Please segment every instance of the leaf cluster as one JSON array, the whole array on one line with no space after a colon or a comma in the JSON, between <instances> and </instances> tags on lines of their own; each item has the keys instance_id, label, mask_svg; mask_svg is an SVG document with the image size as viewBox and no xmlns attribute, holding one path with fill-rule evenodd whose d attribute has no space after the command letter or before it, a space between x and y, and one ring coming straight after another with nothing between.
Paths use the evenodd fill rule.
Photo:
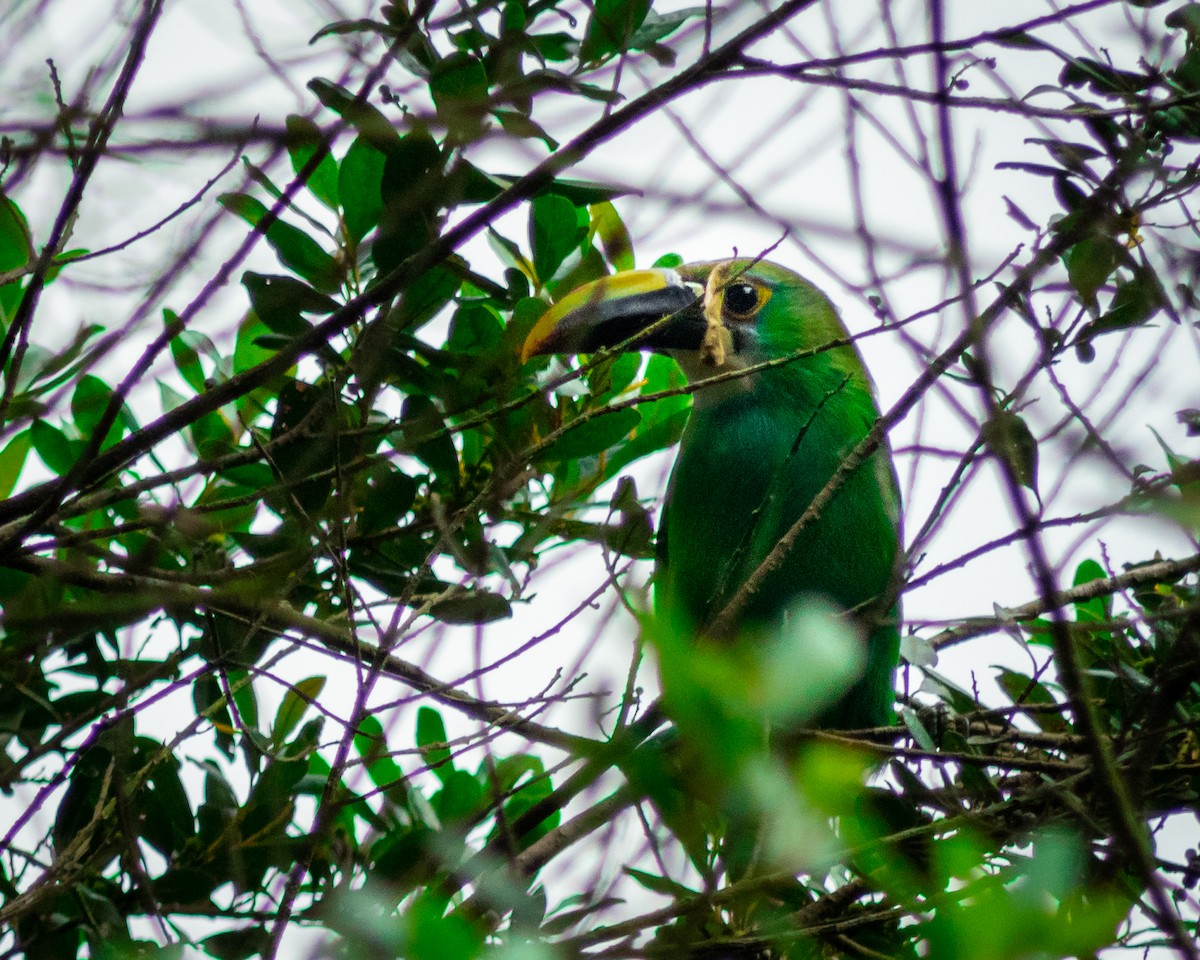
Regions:
<instances>
[{"instance_id":1,"label":"leaf cluster","mask_svg":"<svg viewBox=\"0 0 1200 960\"><path fill-rule=\"evenodd\" d=\"M1006 624L1032 667L994 667L995 693L966 692L925 663L923 693L905 698L899 728L838 735L807 730L853 639L841 621L816 611L789 634L739 649L695 647L692 638L639 614L642 639L657 651L670 731L631 681L602 738L570 734L537 716L573 696L574 677L526 703L496 703L468 691L495 663L444 681L405 657L424 633L461 653L534 599L535 572L569 544L600 553L618 594L624 564L654 556L652 509L623 471L678 442L690 409L690 390L670 357L627 354L521 361L521 344L552 302L580 284L640 263L611 186L548 175L530 185L486 148L497 139L557 151L552 104L608 110L621 100L625 66L674 63L673 44L710 14L701 6L658 13L648 0L598 0L577 20L566 0L503 0L432 18L428 4L385 3L379 17L330 23L313 43L361 43L392 69L360 87L313 78L313 115L287 117L282 158L243 157L244 187L219 196L220 225L263 244L277 266L240 272L245 315L206 327L206 305L164 310L145 363L114 377L100 362L126 332L85 324L66 342L38 339L37 296L87 254L36 236L16 198L0 187L0 306L4 436L0 454L0 789L28 801L7 832L0 864L0 914L9 953L36 959L209 955L224 960L278 955L289 924L320 929L341 956L429 958L713 955L955 957L1086 956L1122 940L1148 886L1196 868L1164 857L1151 877L1111 838L1126 814L1146 829L1199 801L1200 624L1194 566L1122 589L1095 560L1077 568L1073 601ZM1191 4L1167 17L1183 52L1156 67L1068 57L1061 75L1081 137L1030 141L1050 159L1006 166L1047 180L1063 215L1031 230L1053 247L1074 307L1051 322L1038 310L1044 290L1001 293L1038 338L1048 367L1118 331L1131 336L1193 295L1141 251L1143 224L1196 187L1196 168L1174 152L1200 138L1200 20ZM647 898L624 906L601 889L555 887L554 871L621 815L643 824L647 854L622 872ZM1014 392L997 391L997 409L980 431L980 446L1036 492L1039 445ZM1164 446L1167 472L1137 471L1130 505L1196 524L1197 462ZM1092 762L1078 696L1055 671L1054 637L1068 629L1127 796L1113 799ZM458 221L502 197L516 210L487 224L486 247L429 258ZM1038 36L1005 34L1008 46L1049 50ZM965 353L966 379L985 383L981 361ZM1151 936L1171 941L1171 923L1157 915ZM293 675L297 649L322 659Z\"/></svg>"}]
</instances>

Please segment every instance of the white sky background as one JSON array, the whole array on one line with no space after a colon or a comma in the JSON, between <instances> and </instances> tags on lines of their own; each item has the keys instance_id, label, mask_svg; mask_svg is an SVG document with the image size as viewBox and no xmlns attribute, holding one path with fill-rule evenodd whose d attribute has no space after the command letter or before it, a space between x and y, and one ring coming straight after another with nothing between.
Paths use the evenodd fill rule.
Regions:
<instances>
[{"instance_id":1,"label":"white sky background","mask_svg":"<svg viewBox=\"0 0 1200 960\"><path fill-rule=\"evenodd\" d=\"M909 150L933 149L933 110L865 94L854 126L865 224L885 287L874 286L857 231L853 180L846 153L847 103L844 92L771 78L714 84L673 104L597 150L571 175L625 185L641 193L617 201L643 266L670 250L690 261L761 252L802 272L830 294L853 333L879 326L865 294L882 294L900 319L951 296L939 259L945 247L941 218L926 177L886 141L891 136ZM177 125L138 119L186 101L191 117L243 122L256 114L272 129L291 111L332 121L303 86L314 75L342 81L343 40L306 41L326 22L377 13L377 3L175 0L169 4L125 113L133 120L115 139L177 132ZM1196 451L1174 420L1175 409L1200 406L1200 349L1194 328L1158 320L1154 329L1098 339L1096 360L1086 366L1069 354L1055 370L1130 464L1165 465L1149 424L1180 452ZM111 56L125 25L108 4L89 0L8 1L0 11L1 124L12 125L52 115L46 58L53 56L69 101L91 66ZM1045 152L1023 138L1044 135L1022 118L981 109L954 113L972 275L986 277L1032 236L1004 213L1007 195L1039 225L1057 210L1049 180L995 168L1002 161L1045 162ZM72 270L46 292L34 338L51 345L88 321L123 329L159 269L216 216L215 193L245 189L237 167L187 215L129 249ZM165 217L233 157L232 148L102 161L69 245L99 250ZM516 604L516 617L481 632L435 628L396 651L448 680L506 653L550 626L607 579L600 551L586 548L540 572L531 604ZM560 667L588 673L580 690L621 689L628 665L635 623L605 597L598 617L577 619L545 644L466 688L479 696L512 701L539 694ZM905 615L912 623L949 621L1034 599L1023 550L993 552L905 597ZM752 53L782 63L888 45L876 3L817 3ZM1100 556L1101 540L1113 565L1196 551L1178 526L1139 517L1047 534L1051 557L1065 586L1080 559ZM1126 493L1129 485L1106 464L1077 454L1081 432L1070 427L1041 448L1040 487L1048 518L1089 511ZM918 574L1014 527L1014 517L994 466L985 464L971 480L933 541ZM231 216L220 216L216 231L102 369L122 371L158 331L163 305L181 311L245 234ZM945 392L934 391L891 437L897 450L915 444L960 450L972 442L982 410L973 388L948 383ZM1052 12L1048 0L949 2L948 38L961 38ZM926 454L898 457L910 537L920 527L955 462ZM921 363L890 331L861 342L885 409L909 386ZM998 661L1029 673L1028 656L1000 633L945 655L939 668L966 685ZM65 161L45 160L14 193L39 238L45 237L68 175ZM997 75L1020 95L1056 81L1059 64L1046 54L990 46ZM1029 328L1009 318L990 342L997 383L1011 386L1036 356ZM1135 35L1117 3L1080 21L1081 33L1121 62ZM336 716L338 697L352 698L353 673L303 654L283 661L278 672L289 679L330 672L323 700ZM486 169L521 173L546 154L537 141L482 144L472 158ZM594 120L602 107L576 100L540 104L534 116L561 141ZM242 287L232 284L211 297L198 328L226 338L247 305ZM1039 438L1059 422L1064 408L1043 376L1034 384L1026 417ZM951 342L965 320L960 306L907 328L912 336L934 351ZM904 43L928 41L923 2L888 4ZM624 68L629 97L672 73L643 58ZM633 468L642 495L661 490L670 459L660 458ZM589 706L582 704L538 718L594 735ZM714 31L717 43L750 22L761 7L735 3ZM974 96L1006 95L985 63L963 73ZM683 68L698 56L702 34L694 27L671 41ZM502 271L482 241L464 249L475 270L498 277ZM411 744L415 704L389 715L399 727L393 743ZM1039 35L1073 52L1099 57L1063 28ZM143 424L158 414L158 390L151 379L138 401ZM281 272L262 243L241 269ZM915 58L906 65L913 86L930 85L931 61ZM524 212L501 222L506 236L525 241ZM282 690L262 685L263 717L271 717ZM892 69L881 63L854 74L895 83ZM408 695L389 680L375 692L380 704ZM248 40L245 23L283 73L268 68ZM1033 96L1038 106L1065 107L1068 101L1053 92ZM1160 853L1180 857L1185 834ZM1133 396L1128 388L1148 367L1153 371ZM455 732L471 728L443 709ZM1174 5L1168 4L1150 13L1157 24ZM978 292L983 305L994 295L990 283ZM266 150L256 145L246 152L261 163ZM633 583L643 583L651 568L642 564ZM286 159L271 169L284 182ZM598 865L575 863L585 875Z\"/></svg>"}]
</instances>

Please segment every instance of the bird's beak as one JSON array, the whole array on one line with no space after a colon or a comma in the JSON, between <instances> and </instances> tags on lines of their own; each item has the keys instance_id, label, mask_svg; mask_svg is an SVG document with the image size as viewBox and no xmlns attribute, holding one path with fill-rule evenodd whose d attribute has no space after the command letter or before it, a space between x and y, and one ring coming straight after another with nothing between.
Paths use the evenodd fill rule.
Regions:
<instances>
[{"instance_id":1,"label":"bird's beak","mask_svg":"<svg viewBox=\"0 0 1200 960\"><path fill-rule=\"evenodd\" d=\"M585 285L573 291L551 307L531 331L522 349L522 361L536 355L586 353L627 343L627 349L698 350L703 343L707 326L703 308L704 286L686 280L674 269L654 269L621 272Z\"/></svg>"}]
</instances>

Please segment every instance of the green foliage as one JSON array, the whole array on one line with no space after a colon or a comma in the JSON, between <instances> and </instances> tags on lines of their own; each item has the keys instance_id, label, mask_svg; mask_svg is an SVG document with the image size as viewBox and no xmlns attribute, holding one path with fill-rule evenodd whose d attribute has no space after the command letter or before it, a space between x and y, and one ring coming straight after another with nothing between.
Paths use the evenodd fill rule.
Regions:
<instances>
[{"instance_id":1,"label":"green foliage","mask_svg":"<svg viewBox=\"0 0 1200 960\"><path fill-rule=\"evenodd\" d=\"M631 41L646 18L651 6L650 0L597 0L588 22L580 48L580 59L586 61L596 61L631 47Z\"/></svg>"},{"instance_id":2,"label":"green foliage","mask_svg":"<svg viewBox=\"0 0 1200 960\"><path fill-rule=\"evenodd\" d=\"M0 192L0 276L5 277L0 284L0 320L6 328L20 300L22 285L19 273L31 260L35 254L28 224L23 213L17 205L4 194ZM13 273L19 274L10 278Z\"/></svg>"},{"instance_id":3,"label":"green foliage","mask_svg":"<svg viewBox=\"0 0 1200 960\"><path fill-rule=\"evenodd\" d=\"M291 269L319 290L330 293L339 286L339 270L333 258L319 243L298 227L270 216L267 207L254 197L244 194L224 194L219 199L226 208L262 232L284 266Z\"/></svg>"},{"instance_id":4,"label":"green foliage","mask_svg":"<svg viewBox=\"0 0 1200 960\"><path fill-rule=\"evenodd\" d=\"M1036 438L1023 418L1017 413L1010 411L999 411L982 427L981 436L985 444L994 455L1006 461L1018 482L1037 493L1038 450Z\"/></svg>"},{"instance_id":5,"label":"green foliage","mask_svg":"<svg viewBox=\"0 0 1200 960\"><path fill-rule=\"evenodd\" d=\"M316 124L305 118L295 115L289 115L286 120L288 139L288 150L293 170L299 177L310 163L314 164L305 184L312 194L330 209L336 211L339 207L338 185L340 180L338 166L328 151L328 146Z\"/></svg>"},{"instance_id":6,"label":"green foliage","mask_svg":"<svg viewBox=\"0 0 1200 960\"><path fill-rule=\"evenodd\" d=\"M130 332L44 314L16 329L20 305L61 275L95 284L62 235L48 251L54 213L14 175L0 194L0 338L4 338L0 480L0 785L16 815L0 863L3 949L32 958L145 957L271 955L277 923L318 927L344 956L519 960L745 948L783 957L869 956L970 958L1083 957L1146 934L1170 942L1167 920L1139 912L1155 877L1185 900L1196 867L1162 854L1149 877L1118 830L1124 816L1140 831L1198 803L1196 565L1080 563L1066 598L995 617L1029 665L986 662L981 689L963 690L914 661L898 728L854 736L805 729L860 662L854 630L817 603L797 609L786 631L747 645L708 644L644 613L625 566L654 557L654 505L625 470L679 442L693 399L678 364L663 354L521 359L521 346L550 305L583 282L647 262L622 218L621 188L560 176L582 153L563 105L602 122L642 88L626 79L710 44L707 7L655 11L650 0L601 0L585 6L505 0L419 14L420 4L385 3L379 17L326 25L315 44L363 43L361 57L391 57L386 93L311 79L308 115L286 116L276 144L246 146L245 187L200 202L223 230L258 236L278 265L220 274L243 306L215 297L164 309L134 384L107 351ZM1200 5L1167 13L1162 62L1112 62L1062 52L1033 29L995 35L999 51L1059 57L1073 134L1029 139L1041 162L1003 164L1040 182L1062 214L1038 229L1039 284L1007 288L1006 308L1033 330L1047 370L1177 319L1196 281L1145 249L1162 211L1193 204L1200 125ZM560 632L557 625L531 639L514 615L548 600L534 574L568 544L592 558L658 667L670 730L660 728L634 664L625 689L580 709L585 735L565 732L542 711L575 695L576 676L524 701L490 700L481 680ZM994 393L978 444L1035 494L1046 441L1036 412L989 380L974 344L965 379ZM1199 461L1163 444L1164 470L1139 467L1118 507L1200 530ZM591 867L593 831L622 819L644 825L651 854L623 868L641 901L563 887L561 864ZM1126 808L1101 786L1094 738L1111 745ZM931 651L984 627L974 622L913 637ZM67 109L42 131L76 165ZM1072 690L1060 663L1066 637L1085 685ZM558 150L555 168L511 165ZM1097 732L1080 719L1081 694L1101 721Z\"/></svg>"}]
</instances>

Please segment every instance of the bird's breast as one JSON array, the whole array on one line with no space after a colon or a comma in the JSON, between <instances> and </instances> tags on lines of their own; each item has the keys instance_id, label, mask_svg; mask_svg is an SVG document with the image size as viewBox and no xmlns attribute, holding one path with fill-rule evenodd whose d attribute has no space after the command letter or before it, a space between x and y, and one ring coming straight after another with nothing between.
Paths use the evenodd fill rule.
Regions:
<instances>
[{"instance_id":1,"label":"bird's breast","mask_svg":"<svg viewBox=\"0 0 1200 960\"><path fill-rule=\"evenodd\" d=\"M770 404L754 393L744 392L696 407L684 435L668 493L666 517L668 556L660 576L659 599L701 629L715 618L805 511L833 475L843 457L865 434L870 422L830 403L806 413L784 403ZM819 517L805 527L786 559L745 607L745 620L772 621L807 592L825 595L848 608L872 598L886 588L896 548L896 536L879 489L878 472L871 466L854 472Z\"/></svg>"}]
</instances>

